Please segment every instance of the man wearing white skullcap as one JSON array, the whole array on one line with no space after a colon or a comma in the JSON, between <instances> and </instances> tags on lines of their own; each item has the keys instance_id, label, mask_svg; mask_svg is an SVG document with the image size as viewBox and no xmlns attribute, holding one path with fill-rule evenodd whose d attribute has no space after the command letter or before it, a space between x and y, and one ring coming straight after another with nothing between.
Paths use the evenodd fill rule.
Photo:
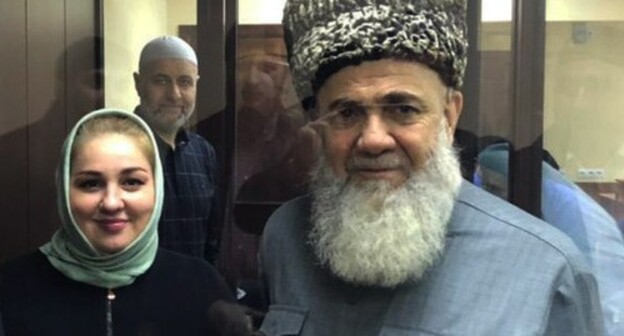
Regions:
<instances>
[{"instance_id":1,"label":"man wearing white skullcap","mask_svg":"<svg viewBox=\"0 0 624 336\"><path fill-rule=\"evenodd\" d=\"M164 36L153 40L146 44L141 53L139 63L139 70L143 69L151 61L170 58L173 59L179 59L186 60L197 66L198 64L197 57L193 48L180 38L173 36Z\"/></svg>"},{"instance_id":2,"label":"man wearing white skullcap","mask_svg":"<svg viewBox=\"0 0 624 336\"><path fill-rule=\"evenodd\" d=\"M179 38L171 36L164 36L152 40L146 44L141 53L139 63L139 72L134 74L135 86L141 102L137 112L149 123L165 142L175 149L175 138L179 129L183 127L194 111L196 95L196 85L199 78L197 58L191 46Z\"/></svg>"},{"instance_id":3,"label":"man wearing white skullcap","mask_svg":"<svg viewBox=\"0 0 624 336\"><path fill-rule=\"evenodd\" d=\"M467 63L466 0L286 0L283 23L288 59L299 98L319 117L312 124L323 141L317 168L312 177L310 194L286 203L273 213L265 227L260 252L260 263L271 305L260 329L267 335L334 336L421 335L602 335L602 320L595 280L581 253L565 235L540 220L462 180L453 135L463 106L462 86Z\"/></svg>"},{"instance_id":4,"label":"man wearing white skullcap","mask_svg":"<svg viewBox=\"0 0 624 336\"><path fill-rule=\"evenodd\" d=\"M197 134L187 131L184 127L195 109L197 83L199 78L197 56L192 47L182 39L174 36L164 36L153 39L144 46L140 56L138 72L134 73L135 87L140 98L140 105L134 111L145 120L156 134L165 178L165 197L162 216L159 225L159 238L161 246L177 252L204 259L213 263L217 253L219 210L216 177L217 162L214 148L203 138Z\"/></svg>"}]
</instances>

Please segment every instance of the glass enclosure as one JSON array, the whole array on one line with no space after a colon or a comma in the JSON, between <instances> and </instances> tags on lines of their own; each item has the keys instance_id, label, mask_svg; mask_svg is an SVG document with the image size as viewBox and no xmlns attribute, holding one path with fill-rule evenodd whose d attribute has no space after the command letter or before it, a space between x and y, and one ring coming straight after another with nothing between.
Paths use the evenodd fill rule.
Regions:
<instances>
[{"instance_id":1,"label":"glass enclosure","mask_svg":"<svg viewBox=\"0 0 624 336\"><path fill-rule=\"evenodd\" d=\"M2 39L0 74L4 84L0 99L4 107L0 113L0 155L5 159L0 172L1 211L9 216L0 225L0 261L30 251L48 240L57 226L53 172L63 137L80 115L99 107L116 107L133 110L138 102L132 79L142 45L154 37L167 34L180 36L194 46L199 55L200 75L196 113L188 127L208 139L216 148L219 163L221 196L225 215L221 224L220 269L233 286L244 288L250 300L256 299L258 268L256 254L264 223L273 210L283 202L306 192L308 174L318 155L320 142L308 126L311 119L301 106L292 86L280 22L284 0L222 0L50 1L0 1L0 35ZM581 0L521 1L484 0L469 2L470 51L468 72L463 89L466 101L455 138L460 153L464 178L539 216L590 216L587 211L595 211L614 228L624 229L624 141L619 135L624 126L619 110L624 103L624 39L624 1L602 1L600 6ZM503 171L493 171L485 153L494 148L502 151ZM575 192L574 201L558 203L560 188ZM592 204L589 208L574 208L579 199Z\"/></svg>"}]
</instances>

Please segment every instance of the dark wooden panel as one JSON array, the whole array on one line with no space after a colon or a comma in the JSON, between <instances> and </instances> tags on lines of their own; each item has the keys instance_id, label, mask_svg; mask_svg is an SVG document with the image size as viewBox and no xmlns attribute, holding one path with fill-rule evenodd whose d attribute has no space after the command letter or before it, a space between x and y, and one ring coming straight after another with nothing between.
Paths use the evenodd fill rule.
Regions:
<instances>
[{"instance_id":1,"label":"dark wooden panel","mask_svg":"<svg viewBox=\"0 0 624 336\"><path fill-rule=\"evenodd\" d=\"M2 90L0 90L0 101L2 105L0 112L0 156L3 162L0 168L0 213L4 214L0 225L0 262L18 253L27 243L27 144L27 134L26 129L27 119L26 76L26 0L0 1L0 41L2 45L0 49L0 81L2 81Z\"/></svg>"},{"instance_id":2,"label":"dark wooden panel","mask_svg":"<svg viewBox=\"0 0 624 336\"><path fill-rule=\"evenodd\" d=\"M93 90L102 79L94 70L94 64L102 59L95 56L97 42L93 37L97 30L97 1L64 0L32 1L1 1L0 4L0 64L0 79L3 85L0 96L3 108L0 112L0 157L4 158L0 171L0 211L5 215L0 225L0 261L31 250L47 241L58 226L54 180L54 174L60 149L68 128L68 120L74 121L79 114L101 105L101 99Z\"/></svg>"},{"instance_id":3,"label":"dark wooden panel","mask_svg":"<svg viewBox=\"0 0 624 336\"><path fill-rule=\"evenodd\" d=\"M55 197L54 174L58 155L65 132L65 112L67 104L65 100L66 62L63 58L65 47L65 0L51 0L47 1L27 1L27 41L28 93L29 109L28 149L29 237L29 248L33 249L47 241L58 224Z\"/></svg>"},{"instance_id":4,"label":"dark wooden panel","mask_svg":"<svg viewBox=\"0 0 624 336\"><path fill-rule=\"evenodd\" d=\"M68 102L67 117L66 121L69 128L77 122L80 117L92 110L103 107L104 103L103 79L103 52L102 37L100 33L98 24L99 18L98 1L72 0L65 0L66 4L65 20L66 30L66 47L65 60L67 65L66 70L66 101Z\"/></svg>"},{"instance_id":5,"label":"dark wooden panel","mask_svg":"<svg viewBox=\"0 0 624 336\"><path fill-rule=\"evenodd\" d=\"M2 113L0 113L0 134L4 135L9 132L27 124L26 107L26 91L25 86L26 80L25 61L26 51L25 38L26 34L25 27L26 23L25 10L25 0L19 0L15 1L0 1L0 41L2 45L0 49L0 83L2 83L2 90L0 90L0 97L2 104Z\"/></svg>"}]
</instances>

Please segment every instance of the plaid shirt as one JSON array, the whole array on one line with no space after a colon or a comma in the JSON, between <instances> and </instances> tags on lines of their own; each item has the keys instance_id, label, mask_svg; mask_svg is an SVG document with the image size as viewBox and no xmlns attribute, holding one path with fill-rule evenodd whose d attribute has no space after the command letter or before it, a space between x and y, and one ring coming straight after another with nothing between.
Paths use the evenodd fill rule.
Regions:
<instances>
[{"instance_id":1,"label":"plaid shirt","mask_svg":"<svg viewBox=\"0 0 624 336\"><path fill-rule=\"evenodd\" d=\"M176 137L176 149L174 150L158 136L156 137L163 168L165 187L165 195L162 214L159 224L159 241L161 247L180 253L204 259L211 263L215 263L218 248L217 244L219 228L218 223L219 213L217 186L217 164L214 148L203 138L199 135L181 130Z\"/></svg>"}]
</instances>

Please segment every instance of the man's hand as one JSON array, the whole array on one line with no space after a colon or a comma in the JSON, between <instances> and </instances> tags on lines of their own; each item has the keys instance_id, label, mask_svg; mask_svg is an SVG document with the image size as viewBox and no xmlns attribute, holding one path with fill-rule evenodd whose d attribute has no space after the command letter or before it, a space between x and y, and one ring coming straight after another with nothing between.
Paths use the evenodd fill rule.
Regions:
<instances>
[{"instance_id":1,"label":"man's hand","mask_svg":"<svg viewBox=\"0 0 624 336\"><path fill-rule=\"evenodd\" d=\"M261 336L265 334L254 330L260 324L264 314L244 306L219 300L212 305L208 311L208 316L210 327L217 335L224 336Z\"/></svg>"}]
</instances>

